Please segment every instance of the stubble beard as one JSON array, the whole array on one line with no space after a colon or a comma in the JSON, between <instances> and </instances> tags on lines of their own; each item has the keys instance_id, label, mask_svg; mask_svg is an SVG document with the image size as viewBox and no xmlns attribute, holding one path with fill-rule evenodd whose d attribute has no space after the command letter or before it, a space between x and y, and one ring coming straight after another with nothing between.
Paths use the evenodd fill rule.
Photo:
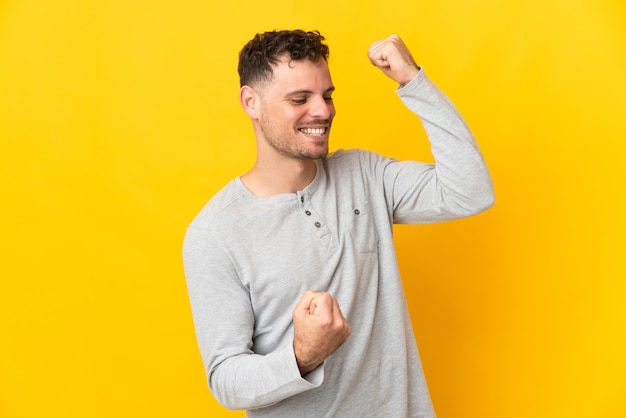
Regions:
<instances>
[{"instance_id":1,"label":"stubble beard","mask_svg":"<svg viewBox=\"0 0 626 418\"><path fill-rule=\"evenodd\" d=\"M325 158L328 154L329 149L327 140L316 143L310 143L308 147L301 143L298 137L300 132L295 130L289 134L282 132L278 132L271 124L264 120L261 120L261 129L265 139L270 146L278 153L285 157L292 159L303 160L310 159L315 160Z\"/></svg>"}]
</instances>

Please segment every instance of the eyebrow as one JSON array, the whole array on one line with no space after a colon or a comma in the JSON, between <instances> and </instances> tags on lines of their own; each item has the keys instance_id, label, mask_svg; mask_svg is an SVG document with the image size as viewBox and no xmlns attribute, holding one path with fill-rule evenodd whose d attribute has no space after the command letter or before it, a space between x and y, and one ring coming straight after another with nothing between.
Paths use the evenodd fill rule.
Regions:
<instances>
[{"instance_id":1,"label":"eyebrow","mask_svg":"<svg viewBox=\"0 0 626 418\"><path fill-rule=\"evenodd\" d=\"M309 95L314 94L314 92L310 90L295 90L297 91L293 91L286 94L287 97L297 95ZM324 93L325 94L331 93L335 91L335 87L333 86L325 90Z\"/></svg>"}]
</instances>

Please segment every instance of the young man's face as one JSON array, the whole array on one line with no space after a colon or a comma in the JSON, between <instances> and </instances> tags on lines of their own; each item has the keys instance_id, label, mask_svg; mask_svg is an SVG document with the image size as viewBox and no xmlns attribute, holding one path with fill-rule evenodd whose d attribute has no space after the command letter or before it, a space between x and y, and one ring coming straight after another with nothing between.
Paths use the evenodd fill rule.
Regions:
<instances>
[{"instance_id":1,"label":"young man's face","mask_svg":"<svg viewBox=\"0 0 626 418\"><path fill-rule=\"evenodd\" d=\"M328 154L329 134L335 111L332 96L334 88L326 61L322 59L315 63L307 59L292 61L284 59L273 67L273 79L260 88L260 94L262 106L258 121L264 139L275 151L286 157L298 159L316 159L324 157Z\"/></svg>"}]
</instances>

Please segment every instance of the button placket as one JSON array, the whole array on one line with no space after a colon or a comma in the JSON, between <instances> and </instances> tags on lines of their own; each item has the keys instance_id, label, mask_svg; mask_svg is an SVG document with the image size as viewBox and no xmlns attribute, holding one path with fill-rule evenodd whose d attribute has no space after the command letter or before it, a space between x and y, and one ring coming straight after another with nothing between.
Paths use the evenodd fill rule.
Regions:
<instances>
[{"instance_id":1,"label":"button placket","mask_svg":"<svg viewBox=\"0 0 626 418\"><path fill-rule=\"evenodd\" d=\"M309 204L309 197L305 196L304 192L298 192L299 208L305 215L305 219L311 222L317 231L317 234L322 237L330 233L324 225L322 221L315 211Z\"/></svg>"}]
</instances>

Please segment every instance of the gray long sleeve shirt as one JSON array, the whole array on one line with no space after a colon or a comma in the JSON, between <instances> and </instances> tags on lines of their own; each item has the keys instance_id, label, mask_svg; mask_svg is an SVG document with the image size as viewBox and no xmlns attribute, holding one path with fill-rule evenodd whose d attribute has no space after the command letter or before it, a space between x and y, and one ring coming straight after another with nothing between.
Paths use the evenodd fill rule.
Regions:
<instances>
[{"instance_id":1,"label":"gray long sleeve shirt","mask_svg":"<svg viewBox=\"0 0 626 418\"><path fill-rule=\"evenodd\" d=\"M431 143L435 164L395 160L362 150L338 151L317 162L317 176L304 190L260 199L251 194L237 177L216 194L191 223L186 234L183 251L185 271L198 342L212 393L228 409L247 409L249 417L434 417L433 410L413 334L396 259L392 235L392 223L428 223L468 216L484 210L493 204L493 190L488 171L473 137L456 109L421 70L413 81L397 90L402 101L421 118ZM353 332L349 339L318 368L303 377L299 373L293 349L292 309L307 289L334 294Z\"/></svg>"}]
</instances>

